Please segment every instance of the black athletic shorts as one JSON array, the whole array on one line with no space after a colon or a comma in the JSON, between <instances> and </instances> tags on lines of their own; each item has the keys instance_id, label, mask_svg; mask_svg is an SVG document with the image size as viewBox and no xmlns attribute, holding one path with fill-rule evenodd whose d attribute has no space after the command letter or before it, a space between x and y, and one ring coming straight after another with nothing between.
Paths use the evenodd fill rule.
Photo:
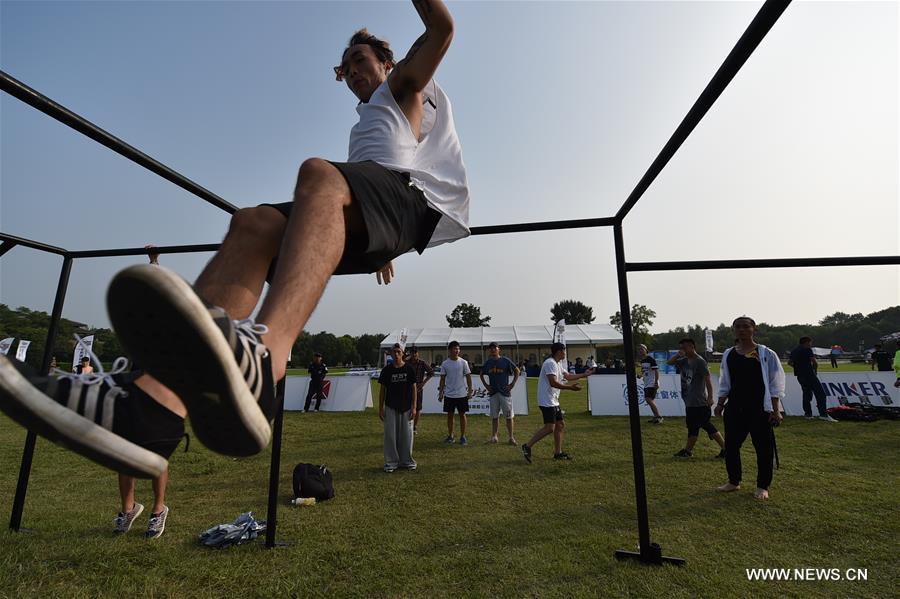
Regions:
<instances>
[{"instance_id":1,"label":"black athletic shorts","mask_svg":"<svg viewBox=\"0 0 900 599\"><path fill-rule=\"evenodd\" d=\"M651 400L655 399L657 393L658 387L644 387L644 395L645 399L649 399Z\"/></svg>"},{"instance_id":2,"label":"black athletic shorts","mask_svg":"<svg viewBox=\"0 0 900 599\"><path fill-rule=\"evenodd\" d=\"M539 406L543 419L544 424L553 424L565 420L560 406L555 406L551 407Z\"/></svg>"},{"instance_id":3,"label":"black athletic shorts","mask_svg":"<svg viewBox=\"0 0 900 599\"><path fill-rule=\"evenodd\" d=\"M452 414L456 410L461 414L465 413L469 411L469 400L465 397L458 398L444 397L443 402L443 412Z\"/></svg>"},{"instance_id":4,"label":"black athletic shorts","mask_svg":"<svg viewBox=\"0 0 900 599\"><path fill-rule=\"evenodd\" d=\"M361 212L367 234L364 238L348 238L345 242L344 252L334 274L355 274L376 272L393 259L413 249L420 254L424 251L442 214L429 206L422 191L411 185L409 173L389 170L373 161L354 162L329 162L344 175L351 190L353 201ZM289 219L294 202L261 205L273 207ZM271 282L275 269L274 260L267 279Z\"/></svg>"},{"instance_id":5,"label":"black athletic shorts","mask_svg":"<svg viewBox=\"0 0 900 599\"><path fill-rule=\"evenodd\" d=\"M686 422L689 437L697 437L700 429L703 428L711 438L718 432L714 425L710 422L712 411L710 407L696 407L686 406Z\"/></svg>"}]
</instances>

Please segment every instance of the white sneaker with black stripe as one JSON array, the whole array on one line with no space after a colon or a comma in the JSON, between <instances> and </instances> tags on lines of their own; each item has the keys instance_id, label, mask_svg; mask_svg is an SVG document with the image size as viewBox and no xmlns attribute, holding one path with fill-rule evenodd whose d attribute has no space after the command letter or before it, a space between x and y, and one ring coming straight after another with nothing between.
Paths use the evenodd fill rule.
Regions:
<instances>
[{"instance_id":1,"label":"white sneaker with black stripe","mask_svg":"<svg viewBox=\"0 0 900 599\"><path fill-rule=\"evenodd\" d=\"M268 329L249 320L234 321L220 308L207 305L180 276L162 267L146 265L128 267L114 277L107 294L107 304L110 318L120 340L141 367L178 395L186 406L196 435L204 445L219 453L235 456L253 455L263 450L271 438L271 422L275 409L275 395L270 353L260 339Z\"/></svg>"},{"instance_id":2,"label":"white sneaker with black stripe","mask_svg":"<svg viewBox=\"0 0 900 599\"><path fill-rule=\"evenodd\" d=\"M159 425L152 412L144 419L143 413L122 387L116 385L111 373L100 372L80 375L65 373L60 376L39 376L28 366L20 362L13 362L0 354L0 409L18 423L37 434L118 472L143 478L159 477L167 468L167 459L138 445L135 435L141 432L123 422L120 412L139 415L145 426L155 430L165 428L168 424ZM125 369L125 358L120 358L114 366L113 372ZM120 402L131 402L126 407Z\"/></svg>"}]
</instances>

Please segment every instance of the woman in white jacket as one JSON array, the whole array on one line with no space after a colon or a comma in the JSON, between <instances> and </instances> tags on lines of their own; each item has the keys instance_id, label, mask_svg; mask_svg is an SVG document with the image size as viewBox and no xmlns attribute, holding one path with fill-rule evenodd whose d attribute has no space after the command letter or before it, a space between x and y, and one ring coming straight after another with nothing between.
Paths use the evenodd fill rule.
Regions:
<instances>
[{"instance_id":1,"label":"woman in white jacket","mask_svg":"<svg viewBox=\"0 0 900 599\"><path fill-rule=\"evenodd\" d=\"M746 315L735 319L732 326L737 343L723 354L719 382L719 396L715 411L717 417L724 412L725 434L725 459L729 482L717 488L724 493L739 490L742 476L740 449L749 433L757 455L757 487L753 496L764 501L769 497L768 488L773 478L774 442L772 428L782 421L780 399L784 397L785 379L783 368L777 354L768 348L755 342L753 337L757 330L756 322Z\"/></svg>"}]
</instances>

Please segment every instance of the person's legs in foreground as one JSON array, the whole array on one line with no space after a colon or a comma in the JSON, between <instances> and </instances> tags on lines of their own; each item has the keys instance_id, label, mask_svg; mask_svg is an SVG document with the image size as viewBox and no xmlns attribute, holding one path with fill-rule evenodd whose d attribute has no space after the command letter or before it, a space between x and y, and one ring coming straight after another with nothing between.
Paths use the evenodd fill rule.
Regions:
<instances>
[{"instance_id":1,"label":"person's legs in foreground","mask_svg":"<svg viewBox=\"0 0 900 599\"><path fill-rule=\"evenodd\" d=\"M803 377L797 377L797 381L801 387L802 393L802 405L805 418L813 418L811 402L813 394L812 382Z\"/></svg>"},{"instance_id":2,"label":"person's legs in foreground","mask_svg":"<svg viewBox=\"0 0 900 599\"><path fill-rule=\"evenodd\" d=\"M729 412L727 405L724 416L725 428L725 463L729 481L724 485L717 487L718 491L727 492L739 490L742 477L742 467L740 453L741 446L749 433L749 427L743 414L735 411Z\"/></svg>"},{"instance_id":3,"label":"person's legs in foreground","mask_svg":"<svg viewBox=\"0 0 900 599\"><path fill-rule=\"evenodd\" d=\"M567 456L562 450L562 446L565 427L565 420L558 420L554 426L554 457Z\"/></svg>"},{"instance_id":4,"label":"person's legs in foreground","mask_svg":"<svg viewBox=\"0 0 900 599\"><path fill-rule=\"evenodd\" d=\"M444 443L453 443L455 439L454 436L454 413L456 400L452 398L447 398L445 397L443 401L444 405L444 410L447 415L447 427L448 433Z\"/></svg>"},{"instance_id":5,"label":"person's legs in foreground","mask_svg":"<svg viewBox=\"0 0 900 599\"><path fill-rule=\"evenodd\" d=\"M768 418L768 414L764 413L751 421L749 433L756 452L758 473L757 474L757 487L754 493L754 497L761 500L769 499L768 489L772 481L773 475L774 448L773 439L773 430Z\"/></svg>"},{"instance_id":6,"label":"person's legs in foreground","mask_svg":"<svg viewBox=\"0 0 900 599\"><path fill-rule=\"evenodd\" d=\"M460 425L460 429L461 433L460 438L460 444L465 445L467 444L467 438L466 434L467 428L467 415L466 411L467 407L461 404L458 406Z\"/></svg>"},{"instance_id":7,"label":"person's legs in foreground","mask_svg":"<svg viewBox=\"0 0 900 599\"><path fill-rule=\"evenodd\" d=\"M385 406L384 431L384 471L390 473L395 471L400 464L401 455L399 449L399 439L402 414L389 406Z\"/></svg>"},{"instance_id":8,"label":"person's legs in foreground","mask_svg":"<svg viewBox=\"0 0 900 599\"><path fill-rule=\"evenodd\" d=\"M664 420L656 404L655 399L657 391L657 387L649 387L644 389L645 397L645 401L653 414L653 417L650 422L654 424L660 424Z\"/></svg>"}]
</instances>

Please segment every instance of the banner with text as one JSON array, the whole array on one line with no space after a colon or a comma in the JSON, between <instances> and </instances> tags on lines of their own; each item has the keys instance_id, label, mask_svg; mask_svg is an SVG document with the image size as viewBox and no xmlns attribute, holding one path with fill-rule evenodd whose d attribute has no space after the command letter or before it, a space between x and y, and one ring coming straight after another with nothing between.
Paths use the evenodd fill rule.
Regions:
<instances>
[{"instance_id":1,"label":"banner with text","mask_svg":"<svg viewBox=\"0 0 900 599\"><path fill-rule=\"evenodd\" d=\"M73 356L72 366L73 372L80 363L82 358L86 356L90 356L94 340L94 335L90 335L80 339L80 342L76 344Z\"/></svg>"},{"instance_id":2,"label":"banner with text","mask_svg":"<svg viewBox=\"0 0 900 599\"><path fill-rule=\"evenodd\" d=\"M373 407L373 400L369 377L356 376L352 377L341 376L332 378L326 378L323 384L323 393L326 397L321 401L320 411L338 412L347 411L363 411L368 407ZM294 411L303 410L310 380L309 376L289 376L286 380L284 409ZM311 408L315 408L315 398L311 402Z\"/></svg>"},{"instance_id":3,"label":"banner with text","mask_svg":"<svg viewBox=\"0 0 900 599\"><path fill-rule=\"evenodd\" d=\"M0 354L4 355L8 355L8 353L14 341L13 337L8 338L4 339L0 342Z\"/></svg>"},{"instance_id":4,"label":"banner with text","mask_svg":"<svg viewBox=\"0 0 900 599\"><path fill-rule=\"evenodd\" d=\"M828 407L835 407L843 403L867 403L877 406L900 406L900 389L892 386L896 376L891 372L848 372L842 373L822 374L818 377L824 389ZM589 407L592 415L628 415L628 405L625 375L594 375L588 378ZM663 416L684 416L685 412L681 394L680 375L661 374L655 403ZM786 415L796 416L803 415L802 390L794 375L786 374L785 396L782 401L782 408ZM648 417L653 415L644 399L643 384L638 380L638 399L640 414ZM714 393L718 397L718 376L713 374L712 380ZM813 413L818 416L813 397Z\"/></svg>"},{"instance_id":5,"label":"banner with text","mask_svg":"<svg viewBox=\"0 0 900 599\"><path fill-rule=\"evenodd\" d=\"M469 414L490 414L489 396L478 375L472 374L473 396L469 401ZM436 376L428 382L423 391L423 402L422 413L442 413L443 405L438 399L439 376ZM528 415L528 405L526 387L526 377L521 375L511 394L513 401L513 411L515 415Z\"/></svg>"},{"instance_id":6,"label":"banner with text","mask_svg":"<svg viewBox=\"0 0 900 599\"><path fill-rule=\"evenodd\" d=\"M31 343L31 341L24 340L20 340L17 348L16 357L18 361L24 362L26 359L27 350Z\"/></svg>"}]
</instances>

